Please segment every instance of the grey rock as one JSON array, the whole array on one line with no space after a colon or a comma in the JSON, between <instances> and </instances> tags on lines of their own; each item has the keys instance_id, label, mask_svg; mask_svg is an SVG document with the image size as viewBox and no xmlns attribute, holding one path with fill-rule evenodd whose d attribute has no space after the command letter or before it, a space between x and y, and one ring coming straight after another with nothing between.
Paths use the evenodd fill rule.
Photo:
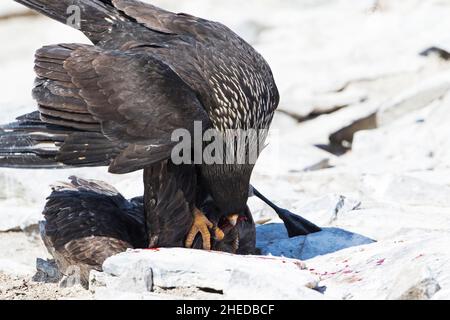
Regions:
<instances>
[{"instance_id":1,"label":"grey rock","mask_svg":"<svg viewBox=\"0 0 450 320\"><path fill-rule=\"evenodd\" d=\"M332 146L339 146L345 148L350 148L353 141L353 138L356 132L364 130L368 130L377 128L377 122L376 115L377 114L373 113L356 119L351 123L347 125L335 132L330 135L329 139Z\"/></svg>"},{"instance_id":2,"label":"grey rock","mask_svg":"<svg viewBox=\"0 0 450 320\"><path fill-rule=\"evenodd\" d=\"M37 258L36 263L36 268L37 272L36 273L33 277L33 281L40 282L51 283L55 283L59 282L62 278L62 275L59 270L55 261L53 260Z\"/></svg>"}]
</instances>

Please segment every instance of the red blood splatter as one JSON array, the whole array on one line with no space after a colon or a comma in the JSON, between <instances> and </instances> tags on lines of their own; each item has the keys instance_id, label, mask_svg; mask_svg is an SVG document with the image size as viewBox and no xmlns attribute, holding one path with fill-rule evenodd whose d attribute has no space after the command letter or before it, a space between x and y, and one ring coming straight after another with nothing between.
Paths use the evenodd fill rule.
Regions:
<instances>
[{"instance_id":1,"label":"red blood splatter","mask_svg":"<svg viewBox=\"0 0 450 320\"><path fill-rule=\"evenodd\" d=\"M144 250L153 251L160 251L160 248L148 248Z\"/></svg>"},{"instance_id":2,"label":"red blood splatter","mask_svg":"<svg viewBox=\"0 0 450 320\"><path fill-rule=\"evenodd\" d=\"M348 263L348 260L345 260L341 263Z\"/></svg>"},{"instance_id":3,"label":"red blood splatter","mask_svg":"<svg viewBox=\"0 0 450 320\"><path fill-rule=\"evenodd\" d=\"M349 270L347 270L342 273L347 274L349 274L353 272L354 271Z\"/></svg>"},{"instance_id":4,"label":"red blood splatter","mask_svg":"<svg viewBox=\"0 0 450 320\"><path fill-rule=\"evenodd\" d=\"M310 269L308 270L310 271L314 271L316 270L312 268Z\"/></svg>"},{"instance_id":5,"label":"red blood splatter","mask_svg":"<svg viewBox=\"0 0 450 320\"><path fill-rule=\"evenodd\" d=\"M421 254L416 257L413 259L418 259L425 256L424 254Z\"/></svg>"},{"instance_id":6,"label":"red blood splatter","mask_svg":"<svg viewBox=\"0 0 450 320\"><path fill-rule=\"evenodd\" d=\"M378 266L382 265L385 261L387 259L381 259L376 262L376 263Z\"/></svg>"},{"instance_id":7,"label":"red blood splatter","mask_svg":"<svg viewBox=\"0 0 450 320\"><path fill-rule=\"evenodd\" d=\"M244 216L239 216L238 221L238 222L247 221L248 221L248 218Z\"/></svg>"}]
</instances>

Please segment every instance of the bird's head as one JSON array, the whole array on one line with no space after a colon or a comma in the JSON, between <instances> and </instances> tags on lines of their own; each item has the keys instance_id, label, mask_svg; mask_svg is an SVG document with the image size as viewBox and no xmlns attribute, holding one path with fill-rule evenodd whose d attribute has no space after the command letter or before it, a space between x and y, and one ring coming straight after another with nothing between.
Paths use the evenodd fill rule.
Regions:
<instances>
[{"instance_id":1,"label":"bird's head","mask_svg":"<svg viewBox=\"0 0 450 320\"><path fill-rule=\"evenodd\" d=\"M249 208L247 208L244 215L235 215L232 217L222 217L216 224L219 230L223 233L222 239L218 239L212 235L211 241L212 247L213 250L231 253L248 254L255 254L255 227ZM209 215L214 209L207 212L207 217L210 219Z\"/></svg>"},{"instance_id":2,"label":"bird's head","mask_svg":"<svg viewBox=\"0 0 450 320\"><path fill-rule=\"evenodd\" d=\"M211 194L207 201L203 204L202 209L203 212L207 212L207 216L210 221L221 229L226 234L232 230L241 226L246 221L252 220L250 211L247 205L247 202L250 195L249 189L251 188L247 183L243 183L241 179L239 184L231 188L224 188L222 192L215 193Z\"/></svg>"},{"instance_id":3,"label":"bird's head","mask_svg":"<svg viewBox=\"0 0 450 320\"><path fill-rule=\"evenodd\" d=\"M251 170L252 168L242 168L238 170L228 172L226 169L219 173L212 182L208 191L211 196L214 203L217 207L220 216L228 216L232 217L231 222L233 222L239 216L244 215L247 209L247 202L249 197L249 193Z\"/></svg>"}]
</instances>

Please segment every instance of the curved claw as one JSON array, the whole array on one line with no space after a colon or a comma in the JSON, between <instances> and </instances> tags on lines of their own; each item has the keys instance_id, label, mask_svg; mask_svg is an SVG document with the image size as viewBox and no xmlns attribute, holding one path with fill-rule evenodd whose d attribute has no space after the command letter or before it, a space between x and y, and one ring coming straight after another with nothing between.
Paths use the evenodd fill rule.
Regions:
<instances>
[{"instance_id":1,"label":"curved claw","mask_svg":"<svg viewBox=\"0 0 450 320\"><path fill-rule=\"evenodd\" d=\"M214 236L215 240L220 241L221 241L225 238L225 234L224 233L220 228L216 227L214 229Z\"/></svg>"},{"instance_id":2,"label":"curved claw","mask_svg":"<svg viewBox=\"0 0 450 320\"><path fill-rule=\"evenodd\" d=\"M194 211L194 222L187 236L185 243L185 248L191 248L197 234L200 233L202 237L203 243L203 250L211 250L211 235L209 229L212 229L214 226L201 211L196 208ZM217 230L216 233L217 235Z\"/></svg>"}]
</instances>

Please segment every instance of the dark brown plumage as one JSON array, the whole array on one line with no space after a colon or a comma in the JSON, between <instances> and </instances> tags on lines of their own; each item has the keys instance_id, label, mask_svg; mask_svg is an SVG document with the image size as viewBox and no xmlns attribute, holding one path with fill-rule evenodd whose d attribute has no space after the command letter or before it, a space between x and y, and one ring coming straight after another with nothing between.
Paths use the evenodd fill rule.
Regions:
<instances>
[{"instance_id":1,"label":"dark brown plumage","mask_svg":"<svg viewBox=\"0 0 450 320\"><path fill-rule=\"evenodd\" d=\"M54 158L59 164L81 166L109 163L109 170L114 173L124 173L149 168L153 165L170 158L173 147L172 134L176 129L185 129L193 134L194 122L200 122L204 130L212 128L222 135L225 142L229 138L226 129L268 129L279 100L278 92L268 64L252 47L224 25L185 14L175 14L135 0L15 0L61 22L67 22L69 5L78 6L82 20L79 28L95 45L65 44L44 47L36 52L35 70L38 76L33 94L39 105L40 118L44 123L80 130L91 135L70 134L59 144ZM208 198L213 198L219 217L245 213L248 196L249 183L254 163L233 164L202 164L197 166L197 184L201 192L197 193L197 208ZM246 140L246 147L237 150L234 143L224 149L224 154L247 152L257 141ZM105 150L111 159L105 159Z\"/></svg>"},{"instance_id":2,"label":"dark brown plumage","mask_svg":"<svg viewBox=\"0 0 450 320\"><path fill-rule=\"evenodd\" d=\"M76 5L80 12L80 29L94 44L61 44L42 47L36 52L35 69L37 76L33 95L39 106L39 111L19 118L17 122L3 127L0 133L0 166L50 168L109 165L109 170L114 173L124 173L144 169L145 194L144 199L147 238L150 246L181 244L195 245L197 231L202 232L203 248L210 248L210 238L207 228L216 230L213 238L220 242L222 235L219 226L226 226L226 220L235 221L236 214L244 218L250 215L247 207L253 163L209 164L184 164L176 166L170 160L174 143L171 136L175 129L184 129L193 134L194 122L200 122L204 130L210 128L221 134L222 140L230 139L227 129L268 129L279 101L279 96L270 68L264 59L248 44L224 25L185 14L175 14L142 2L130 0L14 0L63 23L67 23L69 6ZM257 143L262 146L265 137L264 133L258 142L247 138L244 148L237 150L234 143L223 150L225 154L245 152ZM171 236L165 233L168 220L178 228ZM201 216L209 210L209 222ZM178 215L181 211L184 215L182 224ZM165 221L164 214L172 217Z\"/></svg>"}]
</instances>

